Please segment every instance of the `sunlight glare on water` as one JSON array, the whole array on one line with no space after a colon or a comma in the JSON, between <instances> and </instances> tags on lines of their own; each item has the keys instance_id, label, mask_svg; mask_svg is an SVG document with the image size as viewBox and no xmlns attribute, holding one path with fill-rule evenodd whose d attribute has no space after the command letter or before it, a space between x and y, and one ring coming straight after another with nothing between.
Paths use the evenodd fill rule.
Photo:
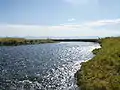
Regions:
<instances>
[{"instance_id":1,"label":"sunlight glare on water","mask_svg":"<svg viewBox=\"0 0 120 90\"><path fill-rule=\"evenodd\" d=\"M18 46L0 47L0 73L1 71L0 78L0 86L1 90L78 90L78 88L75 81L74 75L80 67L80 63L90 59L94 56L91 52L93 49L101 47L97 43L83 42L72 42L68 43L62 42L63 43L51 44L31 45L22 46Z\"/></svg>"}]
</instances>

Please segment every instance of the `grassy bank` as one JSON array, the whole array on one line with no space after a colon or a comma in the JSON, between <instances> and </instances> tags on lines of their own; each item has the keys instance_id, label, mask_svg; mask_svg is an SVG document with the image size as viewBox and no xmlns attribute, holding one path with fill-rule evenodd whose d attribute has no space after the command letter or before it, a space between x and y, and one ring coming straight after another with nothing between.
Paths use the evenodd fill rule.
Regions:
<instances>
[{"instance_id":1,"label":"grassy bank","mask_svg":"<svg viewBox=\"0 0 120 90\"><path fill-rule=\"evenodd\" d=\"M24 45L37 44L49 43L53 43L56 42L50 39L31 39L17 38L0 38L0 46L11 46Z\"/></svg>"},{"instance_id":2,"label":"grassy bank","mask_svg":"<svg viewBox=\"0 0 120 90\"><path fill-rule=\"evenodd\" d=\"M92 59L84 63L83 62L81 68L75 75L77 79L77 83L79 87L80 85L81 89L82 90L120 90L120 37L115 37L117 38L108 38L102 39L100 45L101 43L102 48L101 49L97 49L93 50L93 53L97 55Z\"/></svg>"}]
</instances>

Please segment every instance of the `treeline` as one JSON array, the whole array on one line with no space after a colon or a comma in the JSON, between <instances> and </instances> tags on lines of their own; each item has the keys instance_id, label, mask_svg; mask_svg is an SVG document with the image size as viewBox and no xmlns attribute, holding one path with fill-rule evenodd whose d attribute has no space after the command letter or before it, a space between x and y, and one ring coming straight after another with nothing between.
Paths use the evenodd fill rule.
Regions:
<instances>
[{"instance_id":1,"label":"treeline","mask_svg":"<svg viewBox=\"0 0 120 90\"><path fill-rule=\"evenodd\" d=\"M101 43L100 43L102 47L103 48L93 50L93 53L97 55L92 59L88 61L81 64L82 65L81 68L75 75L77 78L77 83L79 87L80 85L81 90L120 90L120 37L111 37L113 38L107 37L109 38L101 39Z\"/></svg>"},{"instance_id":2,"label":"treeline","mask_svg":"<svg viewBox=\"0 0 120 90\"><path fill-rule=\"evenodd\" d=\"M50 39L31 39L17 38L0 38L0 46L12 46L23 45L36 44L50 43L53 43L56 42Z\"/></svg>"}]
</instances>

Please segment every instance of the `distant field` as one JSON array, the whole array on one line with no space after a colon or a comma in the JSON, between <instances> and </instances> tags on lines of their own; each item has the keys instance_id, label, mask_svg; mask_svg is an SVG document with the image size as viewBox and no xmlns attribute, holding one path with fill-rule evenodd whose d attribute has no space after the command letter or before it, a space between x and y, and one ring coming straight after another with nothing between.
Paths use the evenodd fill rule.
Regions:
<instances>
[{"instance_id":1,"label":"distant field","mask_svg":"<svg viewBox=\"0 0 120 90\"><path fill-rule=\"evenodd\" d=\"M53 43L56 42L50 39L31 39L17 38L0 38L0 46L9 46L14 45L12 46L22 45L35 44L49 43Z\"/></svg>"}]
</instances>

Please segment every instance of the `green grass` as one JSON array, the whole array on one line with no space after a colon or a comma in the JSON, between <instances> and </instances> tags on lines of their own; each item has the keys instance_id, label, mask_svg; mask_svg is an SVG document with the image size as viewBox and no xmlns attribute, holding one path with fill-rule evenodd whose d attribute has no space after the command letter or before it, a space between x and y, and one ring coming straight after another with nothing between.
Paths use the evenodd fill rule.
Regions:
<instances>
[{"instance_id":1,"label":"green grass","mask_svg":"<svg viewBox=\"0 0 120 90\"><path fill-rule=\"evenodd\" d=\"M12 46L23 45L36 44L50 43L54 43L56 42L50 39L31 39L17 38L0 38L0 46Z\"/></svg>"},{"instance_id":2,"label":"green grass","mask_svg":"<svg viewBox=\"0 0 120 90\"><path fill-rule=\"evenodd\" d=\"M77 72L75 76L77 77L77 83L79 87L80 85L81 90L120 90L120 37L113 38L114 37L110 38L106 38L101 40L101 44L102 48L97 50L98 49L93 50L93 53L97 55L92 59L84 63L82 63L81 69Z\"/></svg>"}]
</instances>

